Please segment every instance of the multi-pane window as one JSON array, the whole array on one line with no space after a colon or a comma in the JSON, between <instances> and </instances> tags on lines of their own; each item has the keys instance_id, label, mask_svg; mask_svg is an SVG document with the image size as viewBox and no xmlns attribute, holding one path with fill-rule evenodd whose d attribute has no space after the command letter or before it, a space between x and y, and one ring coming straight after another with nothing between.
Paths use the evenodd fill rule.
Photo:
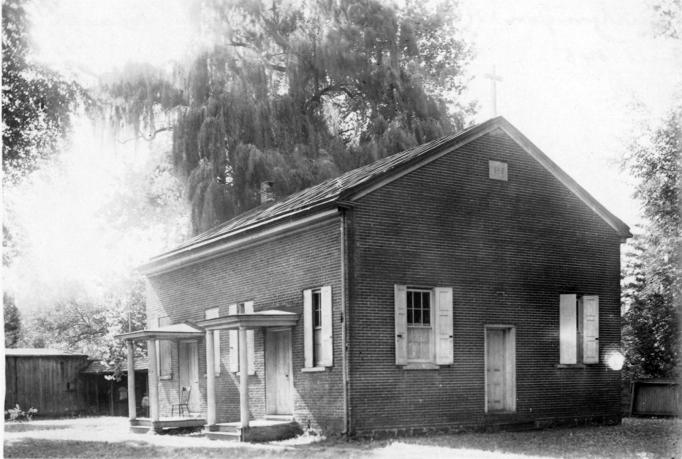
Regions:
<instances>
[{"instance_id":1,"label":"multi-pane window","mask_svg":"<svg viewBox=\"0 0 682 459\"><path fill-rule=\"evenodd\" d=\"M431 290L417 289L407 289L407 356L410 361L429 361L433 360L433 330L431 317L432 313Z\"/></svg>"},{"instance_id":2,"label":"multi-pane window","mask_svg":"<svg viewBox=\"0 0 682 459\"><path fill-rule=\"evenodd\" d=\"M313 290L312 295L313 328L313 346L314 362L316 366L321 365L322 357L322 343L321 339L322 335L322 319L321 296L321 290Z\"/></svg>"}]
</instances>

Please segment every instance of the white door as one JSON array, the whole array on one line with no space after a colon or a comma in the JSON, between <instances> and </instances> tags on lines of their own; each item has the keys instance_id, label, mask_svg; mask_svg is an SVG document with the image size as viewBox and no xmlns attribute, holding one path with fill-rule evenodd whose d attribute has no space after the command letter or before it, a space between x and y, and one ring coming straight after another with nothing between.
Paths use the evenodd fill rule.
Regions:
<instances>
[{"instance_id":1,"label":"white door","mask_svg":"<svg viewBox=\"0 0 682 459\"><path fill-rule=\"evenodd\" d=\"M512 327L488 327L486 331L486 353L485 357L486 375L486 412L506 412L515 411L515 398L516 394L515 381L515 354L514 331Z\"/></svg>"},{"instance_id":2,"label":"white door","mask_svg":"<svg viewBox=\"0 0 682 459\"><path fill-rule=\"evenodd\" d=\"M289 330L281 331L274 331L268 330L266 335L265 350L266 406L267 414L289 415L293 413L292 389L291 376L291 334Z\"/></svg>"},{"instance_id":3,"label":"white door","mask_svg":"<svg viewBox=\"0 0 682 459\"><path fill-rule=\"evenodd\" d=\"M190 412L198 412L200 408L199 371L198 370L198 347L196 341L179 342L179 387L178 389L180 392L182 387L190 387L191 389L188 406Z\"/></svg>"}]
</instances>

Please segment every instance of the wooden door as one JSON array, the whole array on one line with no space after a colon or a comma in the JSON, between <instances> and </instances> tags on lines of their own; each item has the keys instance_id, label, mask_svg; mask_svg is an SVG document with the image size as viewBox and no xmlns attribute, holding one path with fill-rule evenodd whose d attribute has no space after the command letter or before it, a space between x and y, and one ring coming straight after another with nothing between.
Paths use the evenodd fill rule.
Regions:
<instances>
[{"instance_id":1,"label":"wooden door","mask_svg":"<svg viewBox=\"0 0 682 459\"><path fill-rule=\"evenodd\" d=\"M182 387L190 387L191 389L188 407L191 412L196 412L200 410L200 396L199 381L198 358L198 349L196 341L188 341L186 342L180 342L178 355L179 365L179 395Z\"/></svg>"},{"instance_id":2,"label":"wooden door","mask_svg":"<svg viewBox=\"0 0 682 459\"><path fill-rule=\"evenodd\" d=\"M289 330L279 331L272 331L268 330L266 334L265 365L266 403L267 414L290 415L293 413L291 372L291 335Z\"/></svg>"},{"instance_id":3,"label":"wooden door","mask_svg":"<svg viewBox=\"0 0 682 459\"><path fill-rule=\"evenodd\" d=\"M486 372L486 408L487 412L504 411L515 411L515 379L514 334L512 328L486 328L486 354L485 358Z\"/></svg>"}]
</instances>

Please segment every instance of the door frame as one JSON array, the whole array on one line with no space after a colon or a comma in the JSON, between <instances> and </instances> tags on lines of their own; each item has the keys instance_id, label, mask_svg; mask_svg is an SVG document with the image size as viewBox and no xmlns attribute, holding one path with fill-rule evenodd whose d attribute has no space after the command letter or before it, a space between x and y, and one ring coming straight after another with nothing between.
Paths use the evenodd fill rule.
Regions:
<instances>
[{"instance_id":1,"label":"door frame","mask_svg":"<svg viewBox=\"0 0 682 459\"><path fill-rule=\"evenodd\" d=\"M195 339L183 340L179 340L177 344L178 346L178 379L178 394L180 394L182 387L181 372L180 368L182 364L182 360L180 358L180 349L183 344L189 344L194 343L195 352L193 353L196 361L196 386L197 392L196 397L198 408L195 412L201 410L201 395L200 391L201 386L199 366L199 340ZM191 366L189 364L188 366L189 385L194 393L194 382L192 381ZM192 394L190 394L190 400L188 400L188 405L191 404L192 398Z\"/></svg>"},{"instance_id":2,"label":"door frame","mask_svg":"<svg viewBox=\"0 0 682 459\"><path fill-rule=\"evenodd\" d=\"M513 325L501 324L485 324L484 329L484 412L497 414L512 413L516 413L516 341L515 337L517 328ZM488 359L488 329L503 330L505 333L505 356L506 370L505 374L506 380L506 387L505 400L508 408L501 411L489 411L488 406L488 379L487 375Z\"/></svg>"},{"instance_id":3,"label":"door frame","mask_svg":"<svg viewBox=\"0 0 682 459\"><path fill-rule=\"evenodd\" d=\"M294 407L294 388L293 381L294 377L293 366L293 341L292 330L288 327L276 328L265 328L264 339L264 380L265 386L264 390L265 402L265 411L267 415L270 411L267 383L269 378L268 375L269 370L267 364L268 359L267 356L268 349L270 348L269 337L274 333L287 333L289 338L289 346L288 351L289 359L289 401L291 408L291 414L293 417Z\"/></svg>"}]
</instances>

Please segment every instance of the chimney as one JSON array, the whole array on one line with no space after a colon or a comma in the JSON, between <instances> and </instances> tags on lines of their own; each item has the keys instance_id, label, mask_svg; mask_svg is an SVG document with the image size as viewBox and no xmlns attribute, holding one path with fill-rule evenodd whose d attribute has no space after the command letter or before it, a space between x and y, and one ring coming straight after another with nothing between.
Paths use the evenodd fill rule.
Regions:
<instances>
[{"instance_id":1,"label":"chimney","mask_svg":"<svg viewBox=\"0 0 682 459\"><path fill-rule=\"evenodd\" d=\"M260 203L262 204L274 201L275 199L273 188L274 183L270 181L263 181L260 185Z\"/></svg>"}]
</instances>

